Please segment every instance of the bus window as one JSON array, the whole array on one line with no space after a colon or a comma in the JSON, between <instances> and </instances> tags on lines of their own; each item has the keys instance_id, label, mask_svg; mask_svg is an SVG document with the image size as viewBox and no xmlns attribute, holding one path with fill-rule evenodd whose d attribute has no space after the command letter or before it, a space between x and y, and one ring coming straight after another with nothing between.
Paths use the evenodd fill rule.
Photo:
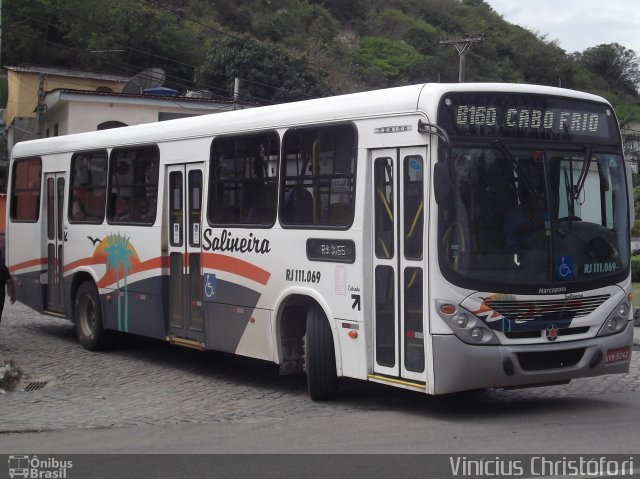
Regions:
<instances>
[{"instance_id":1,"label":"bus window","mask_svg":"<svg viewBox=\"0 0 640 479\"><path fill-rule=\"evenodd\" d=\"M283 224L295 226L310 225L318 225L343 228L351 225L354 213L355 167L357 142L355 129L350 125L335 125L337 126L294 129L288 131L284 136L283 163L284 180L282 183L280 216Z\"/></svg>"},{"instance_id":2,"label":"bus window","mask_svg":"<svg viewBox=\"0 0 640 479\"><path fill-rule=\"evenodd\" d=\"M375 214L375 257L389 259L394 256L394 215L393 192L394 188L393 177L393 164L391 158L377 158L374 163L374 174L375 200L374 204Z\"/></svg>"},{"instance_id":3,"label":"bus window","mask_svg":"<svg viewBox=\"0 0 640 479\"><path fill-rule=\"evenodd\" d=\"M421 260L423 255L424 202L424 183L423 172L424 170L423 159L420 155L412 155L404 158L404 234L405 248L404 253L406 259Z\"/></svg>"},{"instance_id":4,"label":"bus window","mask_svg":"<svg viewBox=\"0 0 640 479\"><path fill-rule=\"evenodd\" d=\"M279 145L278 134L271 133L214 139L211 150L211 168L208 222L215 225L236 225L271 226L275 222L277 169Z\"/></svg>"},{"instance_id":5,"label":"bus window","mask_svg":"<svg viewBox=\"0 0 640 479\"><path fill-rule=\"evenodd\" d=\"M156 217L158 186L159 156L158 148L154 146L127 148L114 149L111 154L109 173L108 219L110 223L121 224L133 224L152 225Z\"/></svg>"},{"instance_id":6,"label":"bus window","mask_svg":"<svg viewBox=\"0 0 640 479\"><path fill-rule=\"evenodd\" d=\"M107 171L107 152L103 150L90 152L74 154L71 161L70 196L68 216L71 223L86 223L99 224L103 222L105 214Z\"/></svg>"},{"instance_id":7,"label":"bus window","mask_svg":"<svg viewBox=\"0 0 640 479\"><path fill-rule=\"evenodd\" d=\"M15 221L35 222L39 219L40 201L41 179L42 162L40 158L33 158L24 160L17 160L14 164L10 213L10 218Z\"/></svg>"}]
</instances>

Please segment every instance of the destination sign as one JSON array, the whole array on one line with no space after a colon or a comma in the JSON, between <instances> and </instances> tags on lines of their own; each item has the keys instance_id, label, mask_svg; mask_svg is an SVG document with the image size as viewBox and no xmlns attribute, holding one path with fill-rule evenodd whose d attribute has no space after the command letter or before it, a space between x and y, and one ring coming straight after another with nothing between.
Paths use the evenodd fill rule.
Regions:
<instances>
[{"instance_id":1,"label":"destination sign","mask_svg":"<svg viewBox=\"0 0 640 479\"><path fill-rule=\"evenodd\" d=\"M476 136L502 138L517 138L579 140L586 141L597 138L606 142L619 142L613 111L606 105L590 102L536 95L478 94L452 94L444 97L439 109L438 123L452 136Z\"/></svg>"}]
</instances>

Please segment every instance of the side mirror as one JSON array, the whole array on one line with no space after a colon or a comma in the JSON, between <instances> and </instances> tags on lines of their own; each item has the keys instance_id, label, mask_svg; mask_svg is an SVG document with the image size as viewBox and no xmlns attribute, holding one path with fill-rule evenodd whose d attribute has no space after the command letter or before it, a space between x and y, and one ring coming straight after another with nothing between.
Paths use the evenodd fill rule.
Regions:
<instances>
[{"instance_id":1,"label":"side mirror","mask_svg":"<svg viewBox=\"0 0 640 479\"><path fill-rule=\"evenodd\" d=\"M449 163L440 161L435 164L434 169L434 176L433 180L434 184L434 191L436 203L440 205L447 203L450 199L452 188Z\"/></svg>"}]
</instances>

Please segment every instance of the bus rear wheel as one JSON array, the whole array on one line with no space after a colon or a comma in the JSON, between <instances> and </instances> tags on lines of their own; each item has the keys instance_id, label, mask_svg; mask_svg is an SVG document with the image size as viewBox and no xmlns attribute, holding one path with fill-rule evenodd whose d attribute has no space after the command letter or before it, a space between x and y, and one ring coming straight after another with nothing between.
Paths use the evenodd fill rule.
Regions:
<instances>
[{"instance_id":1,"label":"bus rear wheel","mask_svg":"<svg viewBox=\"0 0 640 479\"><path fill-rule=\"evenodd\" d=\"M337 379L335 353L333 338L328 320L319 306L315 305L309 308L307 312L304 351L305 366L307 378L308 391L312 400L329 400L335 398L337 391Z\"/></svg>"},{"instance_id":2,"label":"bus rear wheel","mask_svg":"<svg viewBox=\"0 0 640 479\"><path fill-rule=\"evenodd\" d=\"M109 332L104 330L100 304L98 293L95 285L89 282L85 282L80 285L77 291L75 298L74 309L74 314L76 333L79 341L84 348L91 351L96 351L104 349L109 345Z\"/></svg>"}]
</instances>

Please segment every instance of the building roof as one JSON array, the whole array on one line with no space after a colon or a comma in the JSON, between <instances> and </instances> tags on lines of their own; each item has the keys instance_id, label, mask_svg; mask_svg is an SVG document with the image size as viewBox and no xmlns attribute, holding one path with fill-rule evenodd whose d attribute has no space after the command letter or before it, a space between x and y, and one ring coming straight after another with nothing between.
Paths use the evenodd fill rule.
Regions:
<instances>
[{"instance_id":1,"label":"building roof","mask_svg":"<svg viewBox=\"0 0 640 479\"><path fill-rule=\"evenodd\" d=\"M21 73L32 73L74 78L79 78L97 80L119 82L125 82L131 79L121 75L83 71L64 68L50 67L31 65L22 65L20 66L6 66L5 68L10 71Z\"/></svg>"},{"instance_id":2,"label":"building roof","mask_svg":"<svg viewBox=\"0 0 640 479\"><path fill-rule=\"evenodd\" d=\"M193 108L210 109L220 109L221 105L231 110L233 106L234 102L229 99L217 98L209 99L181 96L173 96L142 94L103 92L81 90L63 89L55 89L48 92L46 100L49 107L60 101L71 101L69 100L83 101L135 104L172 104L189 105ZM254 105L242 102L236 105L237 108L253 107Z\"/></svg>"}]
</instances>

